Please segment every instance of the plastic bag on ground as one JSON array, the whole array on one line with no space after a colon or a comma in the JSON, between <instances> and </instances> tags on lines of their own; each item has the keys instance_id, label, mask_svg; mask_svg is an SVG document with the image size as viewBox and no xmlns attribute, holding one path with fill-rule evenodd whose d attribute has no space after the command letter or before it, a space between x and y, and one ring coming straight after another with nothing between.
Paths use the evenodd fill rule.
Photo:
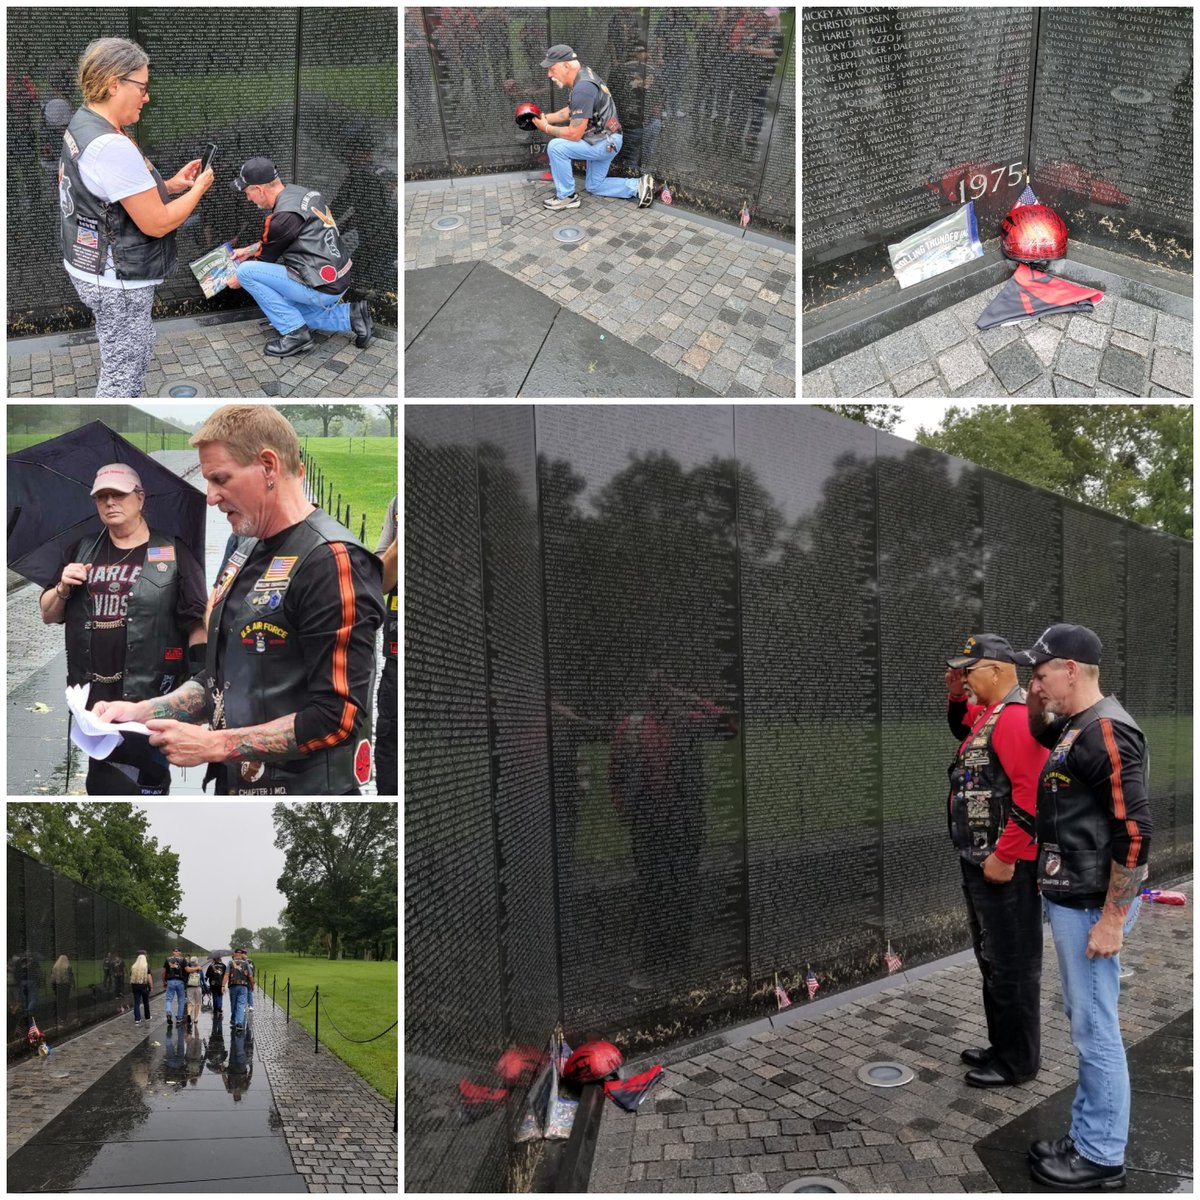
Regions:
<instances>
[{"instance_id":1,"label":"plastic bag on ground","mask_svg":"<svg viewBox=\"0 0 1200 1200\"><path fill-rule=\"evenodd\" d=\"M983 255L984 251L979 239L972 201L898 243L887 244L894 272L901 288L905 288L969 262Z\"/></svg>"}]
</instances>

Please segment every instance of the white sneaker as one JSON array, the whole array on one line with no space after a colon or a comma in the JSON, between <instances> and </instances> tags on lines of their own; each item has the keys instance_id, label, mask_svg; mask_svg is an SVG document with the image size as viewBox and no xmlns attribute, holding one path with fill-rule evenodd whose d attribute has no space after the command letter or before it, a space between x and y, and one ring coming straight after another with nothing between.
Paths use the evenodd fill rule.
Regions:
<instances>
[{"instance_id":1,"label":"white sneaker","mask_svg":"<svg viewBox=\"0 0 1200 1200\"><path fill-rule=\"evenodd\" d=\"M653 204L655 180L653 174L647 173L640 178L638 193L638 208L648 208Z\"/></svg>"}]
</instances>

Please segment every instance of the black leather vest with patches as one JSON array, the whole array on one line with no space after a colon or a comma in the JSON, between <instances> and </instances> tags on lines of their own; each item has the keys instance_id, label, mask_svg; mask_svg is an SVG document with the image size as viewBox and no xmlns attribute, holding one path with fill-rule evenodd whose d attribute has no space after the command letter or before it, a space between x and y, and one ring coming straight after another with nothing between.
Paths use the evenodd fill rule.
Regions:
<instances>
[{"instance_id":1,"label":"black leather vest with patches","mask_svg":"<svg viewBox=\"0 0 1200 1200\"><path fill-rule=\"evenodd\" d=\"M1047 900L1069 901L1074 907L1101 907L1107 895L1112 857L1112 828L1107 799L1101 797L1075 775L1072 766L1072 748L1084 730L1102 718L1121 724L1137 733L1145 751L1144 733L1115 697L1109 696L1066 721L1041 773L1037 806L1038 872L1040 892Z\"/></svg>"},{"instance_id":2,"label":"black leather vest with patches","mask_svg":"<svg viewBox=\"0 0 1200 1200\"><path fill-rule=\"evenodd\" d=\"M951 787L949 821L951 839L963 859L979 865L992 853L1010 818L1014 819L1032 838L1034 834L1034 819L1012 802L1012 784L992 746L994 731L1003 710L1010 704L1024 705L1024 696L1018 686L996 705L986 720L963 742L955 759L948 769Z\"/></svg>"},{"instance_id":3,"label":"black leather vest with patches","mask_svg":"<svg viewBox=\"0 0 1200 1200\"><path fill-rule=\"evenodd\" d=\"M258 575L232 612L226 602L234 581L259 546L258 538L242 538L217 587L209 625L207 671L214 708L213 728L233 729L263 724L304 708L309 704L308 680L300 639L286 602L287 590L303 571L309 555L330 542L362 546L352 533L322 510L318 509L291 528L268 560L257 562L252 569ZM341 794L358 785L354 761L361 742L371 740L371 713L358 708L350 735L337 744L277 762L232 761L225 763L229 795ZM373 695L374 678L366 695Z\"/></svg>"},{"instance_id":4,"label":"black leather vest with patches","mask_svg":"<svg viewBox=\"0 0 1200 1200\"><path fill-rule=\"evenodd\" d=\"M300 233L287 247L278 261L307 286L325 291L343 290L353 264L329 207L319 191L305 188L297 184L285 185L273 209L273 213L293 212L301 216L305 222Z\"/></svg>"},{"instance_id":5,"label":"black leather vest with patches","mask_svg":"<svg viewBox=\"0 0 1200 1200\"><path fill-rule=\"evenodd\" d=\"M582 66L579 71L571 91L582 82L594 84L599 92L583 140L590 144L594 144L604 140L609 136L623 132L617 110L616 102L605 82L591 67Z\"/></svg>"},{"instance_id":6,"label":"black leather vest with patches","mask_svg":"<svg viewBox=\"0 0 1200 1200\"><path fill-rule=\"evenodd\" d=\"M59 167L60 235L63 257L70 265L87 274L103 276L109 248L113 250L113 266L119 280L143 280L165 278L173 273L177 261L174 231L156 239L143 233L119 202L103 202L88 191L79 172L78 163L86 147L99 136L121 132L102 117L82 106L74 114L64 134ZM148 159L144 160L164 205L171 200L162 176Z\"/></svg>"},{"instance_id":7,"label":"black leather vest with patches","mask_svg":"<svg viewBox=\"0 0 1200 1200\"><path fill-rule=\"evenodd\" d=\"M177 626L178 589L181 584L173 537L151 529L143 570L129 593L126 615L126 653L122 681L122 699L134 701L165 695L179 686L187 676L187 634ZM70 686L92 682L91 638L92 624L90 597L86 585L75 588L66 604L67 679ZM74 551L73 562L90 562L106 531L97 536L84 537ZM170 557L152 562L150 550L169 548Z\"/></svg>"}]
</instances>

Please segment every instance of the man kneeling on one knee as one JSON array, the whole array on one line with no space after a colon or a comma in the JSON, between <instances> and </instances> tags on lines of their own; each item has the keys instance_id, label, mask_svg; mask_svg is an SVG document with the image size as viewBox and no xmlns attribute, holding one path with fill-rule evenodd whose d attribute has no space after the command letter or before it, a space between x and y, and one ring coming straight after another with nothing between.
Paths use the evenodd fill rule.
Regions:
<instances>
[{"instance_id":1,"label":"man kneeling on one knee","mask_svg":"<svg viewBox=\"0 0 1200 1200\"><path fill-rule=\"evenodd\" d=\"M373 325L366 300L343 304L353 264L330 209L319 191L296 184L283 184L271 159L259 157L246 161L231 186L268 213L260 240L254 245L233 251L239 265L228 286L247 289L280 336L266 343L265 353L282 357L302 352L314 345L310 330L355 333L358 348L365 348L371 340Z\"/></svg>"}]
</instances>

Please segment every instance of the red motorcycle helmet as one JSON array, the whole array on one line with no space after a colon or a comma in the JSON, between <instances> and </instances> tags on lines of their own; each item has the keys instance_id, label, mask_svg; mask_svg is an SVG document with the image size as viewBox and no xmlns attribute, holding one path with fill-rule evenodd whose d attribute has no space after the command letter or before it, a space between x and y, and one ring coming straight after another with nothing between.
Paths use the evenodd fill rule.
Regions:
<instances>
[{"instance_id":1,"label":"red motorcycle helmet","mask_svg":"<svg viewBox=\"0 0 1200 1200\"><path fill-rule=\"evenodd\" d=\"M523 130L530 131L534 129L533 121L537 117L543 116L540 108L531 102L525 102L516 107L514 120Z\"/></svg>"},{"instance_id":2,"label":"red motorcycle helmet","mask_svg":"<svg viewBox=\"0 0 1200 1200\"><path fill-rule=\"evenodd\" d=\"M623 1054L613 1043L601 1040L584 1043L571 1054L563 1070L563 1079L569 1083L577 1086L601 1080L613 1075L624 1062Z\"/></svg>"},{"instance_id":3,"label":"red motorcycle helmet","mask_svg":"<svg viewBox=\"0 0 1200 1200\"><path fill-rule=\"evenodd\" d=\"M1001 252L1011 260L1032 264L1066 257L1068 232L1063 220L1051 209L1039 203L1015 207L1001 221Z\"/></svg>"}]
</instances>

